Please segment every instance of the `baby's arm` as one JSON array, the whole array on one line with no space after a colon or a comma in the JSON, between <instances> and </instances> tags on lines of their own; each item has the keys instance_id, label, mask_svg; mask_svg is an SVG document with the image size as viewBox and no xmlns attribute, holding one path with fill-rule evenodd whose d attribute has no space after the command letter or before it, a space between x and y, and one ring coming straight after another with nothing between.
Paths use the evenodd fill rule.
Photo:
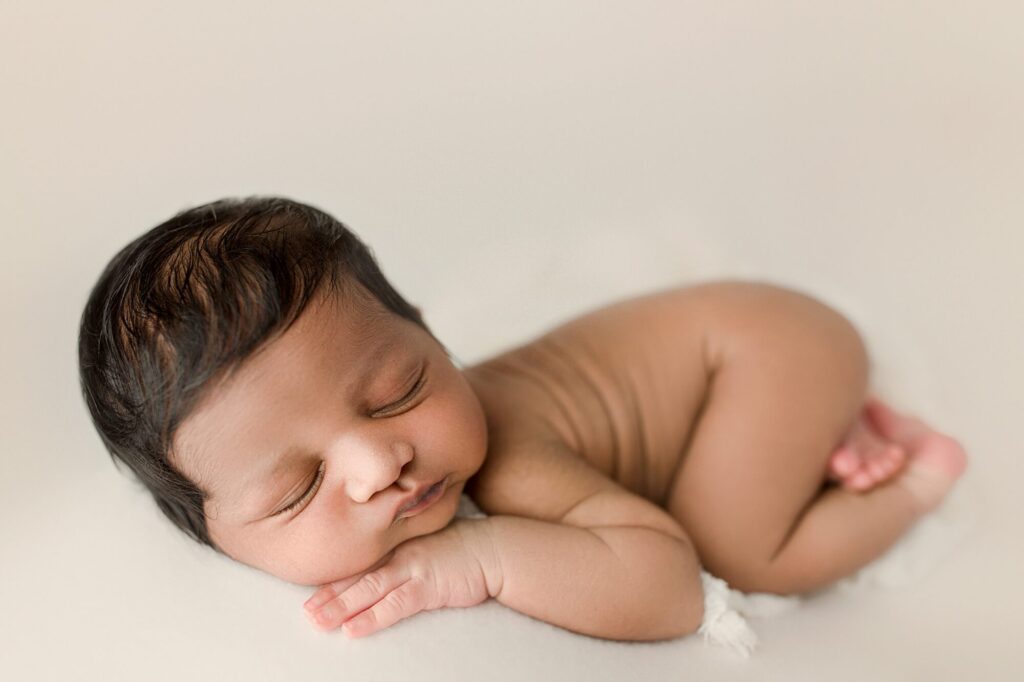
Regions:
<instances>
[{"instance_id":1,"label":"baby's arm","mask_svg":"<svg viewBox=\"0 0 1024 682\"><path fill-rule=\"evenodd\" d=\"M488 583L488 591L498 601L518 611L582 634L622 640L657 640L696 632L703 618L703 599L698 558L684 530L665 510L620 486L558 443L540 443L533 441L510 447L486 461L483 483L475 490L479 506L494 515L478 523L481 531L490 539L493 553L483 557L484 572L501 580Z\"/></svg>"},{"instance_id":2,"label":"baby's arm","mask_svg":"<svg viewBox=\"0 0 1024 682\"><path fill-rule=\"evenodd\" d=\"M699 627L704 611L697 558L688 540L651 527L626 525L583 527L514 516L495 516L475 522L488 537L492 552L481 557L490 595L501 603L520 612L579 633L618 640L660 640L690 634ZM602 504L597 498L595 508Z\"/></svg>"}]
</instances>

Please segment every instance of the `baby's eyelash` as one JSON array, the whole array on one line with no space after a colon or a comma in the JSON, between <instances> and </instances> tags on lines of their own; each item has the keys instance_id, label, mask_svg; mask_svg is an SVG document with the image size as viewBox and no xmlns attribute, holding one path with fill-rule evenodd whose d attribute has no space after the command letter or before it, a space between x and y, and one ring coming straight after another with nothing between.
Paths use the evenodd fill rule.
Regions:
<instances>
[{"instance_id":1,"label":"baby's eyelash","mask_svg":"<svg viewBox=\"0 0 1024 682\"><path fill-rule=\"evenodd\" d=\"M306 500L311 498L316 492L323 478L325 469L325 464L321 462L316 476L308 489L297 499L279 511L278 514L283 514L293 509Z\"/></svg>"},{"instance_id":2,"label":"baby's eyelash","mask_svg":"<svg viewBox=\"0 0 1024 682\"><path fill-rule=\"evenodd\" d=\"M403 404L416 395L422 386L425 382L425 376L426 374L425 369L420 375L416 383L406 396L401 399L398 404Z\"/></svg>"},{"instance_id":3,"label":"baby's eyelash","mask_svg":"<svg viewBox=\"0 0 1024 682\"><path fill-rule=\"evenodd\" d=\"M383 408L378 411L387 411L402 406L410 400L420 391L426 380L426 369L424 368L419 377L416 383L410 391L396 402Z\"/></svg>"}]
</instances>

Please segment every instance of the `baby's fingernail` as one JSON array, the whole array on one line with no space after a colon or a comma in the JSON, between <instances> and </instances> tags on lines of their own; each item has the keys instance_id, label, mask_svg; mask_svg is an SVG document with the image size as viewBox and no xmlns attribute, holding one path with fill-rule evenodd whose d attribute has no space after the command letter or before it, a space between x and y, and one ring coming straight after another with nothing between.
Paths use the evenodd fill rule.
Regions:
<instances>
[{"instance_id":1,"label":"baby's fingernail","mask_svg":"<svg viewBox=\"0 0 1024 682\"><path fill-rule=\"evenodd\" d=\"M332 598L332 595L324 592L319 592L308 599L303 606L308 611L312 611L328 601Z\"/></svg>"},{"instance_id":2,"label":"baby's fingernail","mask_svg":"<svg viewBox=\"0 0 1024 682\"><path fill-rule=\"evenodd\" d=\"M316 617L319 622L325 625L329 625L336 621L341 615L341 610L337 604L329 604L325 606L317 613Z\"/></svg>"}]
</instances>

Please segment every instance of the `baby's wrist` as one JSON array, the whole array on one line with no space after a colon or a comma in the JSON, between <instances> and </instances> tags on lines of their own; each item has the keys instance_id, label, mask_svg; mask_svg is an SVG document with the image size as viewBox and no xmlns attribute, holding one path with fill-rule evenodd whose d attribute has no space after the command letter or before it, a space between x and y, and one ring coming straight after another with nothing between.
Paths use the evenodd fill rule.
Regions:
<instances>
[{"instance_id":1,"label":"baby's wrist","mask_svg":"<svg viewBox=\"0 0 1024 682\"><path fill-rule=\"evenodd\" d=\"M494 598L499 596L503 583L503 573L498 549L495 541L494 522L492 517L485 518L460 519L458 523L459 529L472 554L476 559L484 579L488 595Z\"/></svg>"}]
</instances>

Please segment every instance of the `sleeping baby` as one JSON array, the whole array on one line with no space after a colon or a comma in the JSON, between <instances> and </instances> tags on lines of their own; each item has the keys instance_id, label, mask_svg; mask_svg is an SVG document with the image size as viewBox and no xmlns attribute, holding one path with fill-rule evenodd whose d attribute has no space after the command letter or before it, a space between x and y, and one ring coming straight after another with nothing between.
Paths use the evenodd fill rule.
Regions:
<instances>
[{"instance_id":1,"label":"sleeping baby","mask_svg":"<svg viewBox=\"0 0 1024 682\"><path fill-rule=\"evenodd\" d=\"M373 633L424 610L471 606L492 598L517 611L578 633L617 640L663 640L695 632L703 619L701 567L741 590L787 594L810 592L849 575L881 554L947 495L966 467L966 454L958 441L887 405L869 387L869 360L859 332L841 314L803 293L764 283L722 280L654 292L587 312L531 340L469 367L457 362L414 307L388 283L369 249L343 224L314 207L280 197L217 201L182 212L130 242L106 265L85 306L79 336L80 385L105 448L146 486L165 515L194 539L237 561L294 583L319 587L304 606L314 625L356 637ZM463 493L488 517L455 518Z\"/></svg>"}]
</instances>

